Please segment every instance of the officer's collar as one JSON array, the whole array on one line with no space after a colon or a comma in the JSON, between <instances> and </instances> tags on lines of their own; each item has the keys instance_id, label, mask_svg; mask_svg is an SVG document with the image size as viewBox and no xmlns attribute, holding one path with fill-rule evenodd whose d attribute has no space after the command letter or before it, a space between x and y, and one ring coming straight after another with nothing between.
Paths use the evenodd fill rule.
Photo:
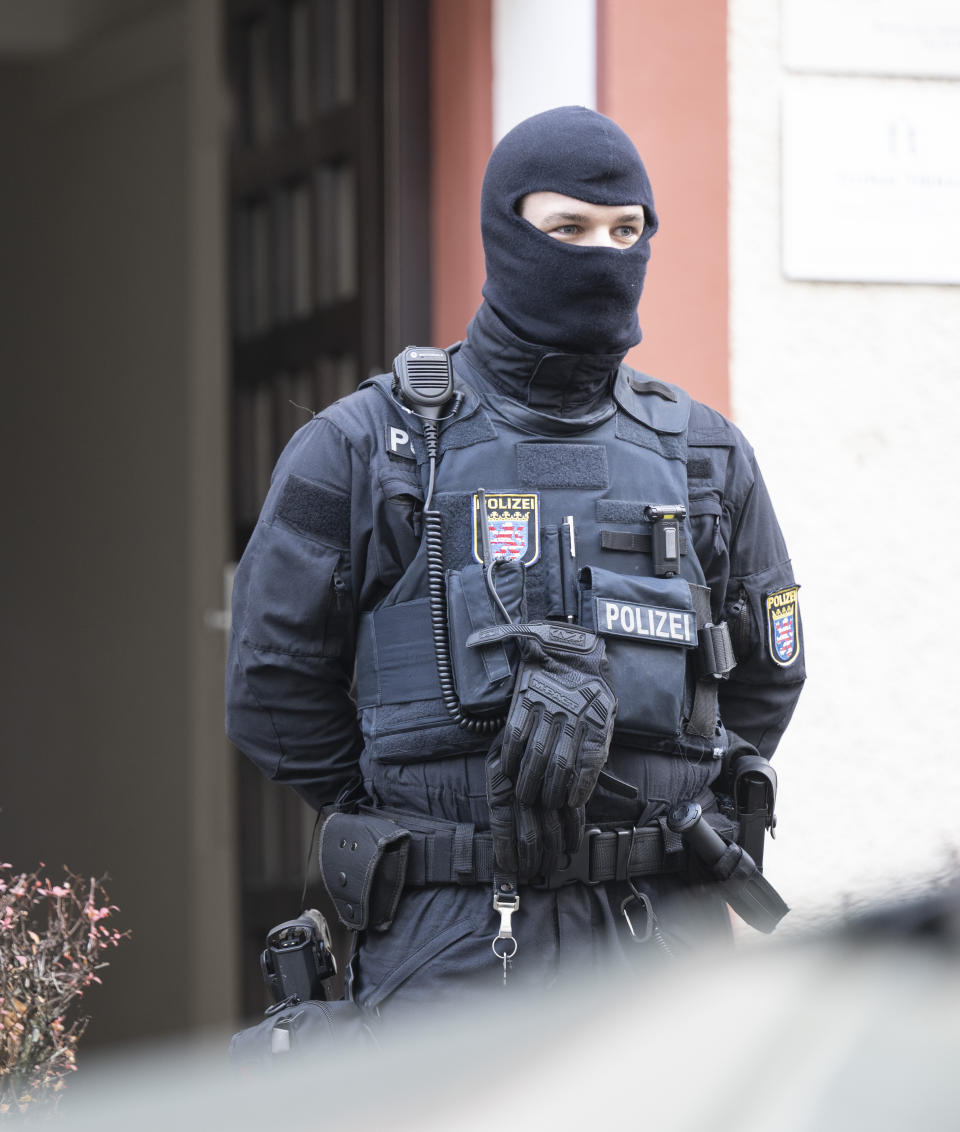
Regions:
<instances>
[{"instance_id":1,"label":"officer's collar","mask_svg":"<svg viewBox=\"0 0 960 1132\"><path fill-rule=\"evenodd\" d=\"M603 355L562 353L550 347L528 343L516 336L487 303L483 303L469 325L466 339L458 353L474 376L516 404L554 418L577 419L582 428L583 420L612 409L612 385L622 359L622 353Z\"/></svg>"}]
</instances>

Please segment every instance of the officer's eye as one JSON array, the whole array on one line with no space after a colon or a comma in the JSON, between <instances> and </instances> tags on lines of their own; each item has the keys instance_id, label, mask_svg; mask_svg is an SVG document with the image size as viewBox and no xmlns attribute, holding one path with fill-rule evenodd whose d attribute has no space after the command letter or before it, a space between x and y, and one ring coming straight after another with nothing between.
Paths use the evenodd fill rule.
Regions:
<instances>
[{"instance_id":1,"label":"officer's eye","mask_svg":"<svg viewBox=\"0 0 960 1132\"><path fill-rule=\"evenodd\" d=\"M641 234L639 228L633 225L619 225L613 231L613 236L617 239L623 241L635 242Z\"/></svg>"}]
</instances>

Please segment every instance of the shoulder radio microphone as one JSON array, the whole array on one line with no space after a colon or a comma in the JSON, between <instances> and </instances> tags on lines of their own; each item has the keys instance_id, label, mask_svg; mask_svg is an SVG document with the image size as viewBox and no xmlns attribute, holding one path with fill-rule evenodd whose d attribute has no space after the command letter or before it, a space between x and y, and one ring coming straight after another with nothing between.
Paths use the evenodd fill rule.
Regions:
<instances>
[{"instance_id":1,"label":"shoulder radio microphone","mask_svg":"<svg viewBox=\"0 0 960 1132\"><path fill-rule=\"evenodd\" d=\"M454 395L453 370L449 353L442 348L409 346L399 353L393 361L394 390L405 406L427 420L438 421L448 403Z\"/></svg>"}]
</instances>

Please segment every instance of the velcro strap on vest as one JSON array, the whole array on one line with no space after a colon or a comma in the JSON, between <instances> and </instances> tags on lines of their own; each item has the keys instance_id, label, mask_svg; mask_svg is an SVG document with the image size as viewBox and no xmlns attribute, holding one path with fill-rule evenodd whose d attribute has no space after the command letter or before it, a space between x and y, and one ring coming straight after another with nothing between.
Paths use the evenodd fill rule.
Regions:
<instances>
[{"instance_id":1,"label":"velcro strap on vest","mask_svg":"<svg viewBox=\"0 0 960 1132\"><path fill-rule=\"evenodd\" d=\"M699 630L699 645L702 670L705 675L718 679L726 677L737 664L730 632L727 622L722 622L718 625L709 623Z\"/></svg>"},{"instance_id":2,"label":"velcro strap on vest","mask_svg":"<svg viewBox=\"0 0 960 1132\"><path fill-rule=\"evenodd\" d=\"M649 534L641 534L601 529L601 546L607 550L638 552L650 554L652 550L653 540ZM679 541L679 553L684 556L688 551L686 535L681 535Z\"/></svg>"},{"instance_id":3,"label":"velcro strap on vest","mask_svg":"<svg viewBox=\"0 0 960 1132\"><path fill-rule=\"evenodd\" d=\"M686 727L688 733L706 738L714 737L717 732L718 708L718 680L728 675L736 663L730 632L726 621L717 626L711 622L710 589L690 583L690 592L697 618L701 673L695 685L693 706Z\"/></svg>"}]
</instances>

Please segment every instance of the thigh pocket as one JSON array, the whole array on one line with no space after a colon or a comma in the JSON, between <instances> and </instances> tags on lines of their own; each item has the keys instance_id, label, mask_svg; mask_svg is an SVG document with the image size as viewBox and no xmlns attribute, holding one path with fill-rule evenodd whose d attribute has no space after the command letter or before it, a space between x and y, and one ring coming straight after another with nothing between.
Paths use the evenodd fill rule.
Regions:
<instances>
[{"instance_id":1,"label":"thigh pocket","mask_svg":"<svg viewBox=\"0 0 960 1132\"><path fill-rule=\"evenodd\" d=\"M580 623L604 636L613 686L618 698L616 732L629 735L679 736L688 705L687 656L698 645L697 620L688 583L682 578L640 578L616 574L604 569L589 567L580 572Z\"/></svg>"},{"instance_id":2,"label":"thigh pocket","mask_svg":"<svg viewBox=\"0 0 960 1132\"><path fill-rule=\"evenodd\" d=\"M407 891L390 932L367 934L362 940L357 960L359 979L356 998L364 1008L376 1008L394 996L406 1002L438 1000L447 986L462 987L467 977L491 967L490 940L493 934L488 916L478 917L465 907L462 893L440 890Z\"/></svg>"}]
</instances>

